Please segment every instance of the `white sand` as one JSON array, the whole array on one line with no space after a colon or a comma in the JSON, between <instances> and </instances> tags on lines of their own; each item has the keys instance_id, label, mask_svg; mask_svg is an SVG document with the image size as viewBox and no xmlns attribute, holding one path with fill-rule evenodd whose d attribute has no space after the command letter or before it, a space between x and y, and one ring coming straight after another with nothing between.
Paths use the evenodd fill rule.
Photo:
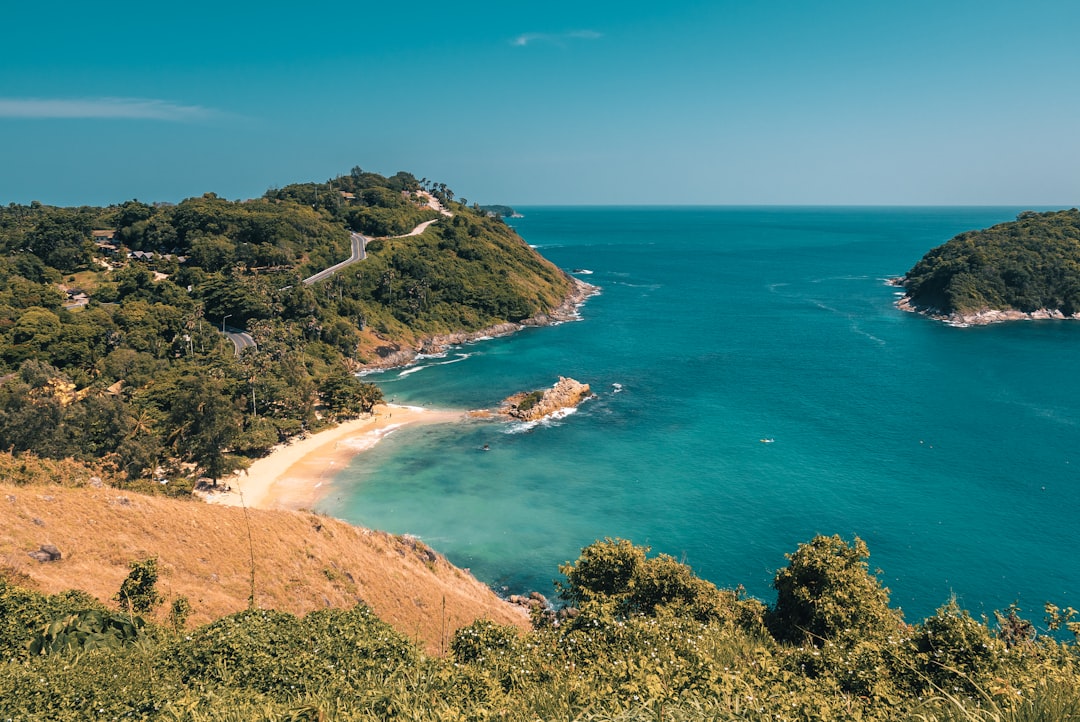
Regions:
<instances>
[{"instance_id":1,"label":"white sand","mask_svg":"<svg viewBox=\"0 0 1080 722\"><path fill-rule=\"evenodd\" d=\"M206 500L213 503L260 508L292 509L311 508L328 490L330 480L356 455L370 448L390 432L407 425L456 422L466 418L464 412L389 405L377 406L372 415L345 422L337 426L274 448L269 455L254 462L247 470L221 480L227 491L205 495Z\"/></svg>"}]
</instances>

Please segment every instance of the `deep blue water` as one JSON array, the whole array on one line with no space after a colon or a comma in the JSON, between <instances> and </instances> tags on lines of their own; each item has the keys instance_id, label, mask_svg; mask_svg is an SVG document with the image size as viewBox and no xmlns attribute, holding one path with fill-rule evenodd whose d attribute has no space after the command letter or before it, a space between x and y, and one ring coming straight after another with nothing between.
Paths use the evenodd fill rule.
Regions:
<instances>
[{"instance_id":1,"label":"deep blue water","mask_svg":"<svg viewBox=\"0 0 1080 722\"><path fill-rule=\"evenodd\" d=\"M590 384L600 396L560 421L527 430L500 421L402 429L359 458L338 479L322 510L359 524L418 536L500 591L550 590L560 565L598 537L624 537L677 557L723 588L740 584L770 604L775 598L770 581L788 553L817 533L863 537L872 552L870 561L910 620L925 617L955 593L966 608L978 614L1016 602L1038 619L1043 601L1079 605L1080 567L1077 520L1080 509L1080 377L1077 373L1080 323L1047 321L956 329L894 308L897 290L883 281L906 271L928 250L962 231L1011 220L1019 208L522 208L525 217L511 221L525 239L562 268L594 271L581 277L603 289L582 308L582 320L464 346L410 369L369 376L399 403L466 409L492 406L515 391L549 386L562 374Z\"/></svg>"}]
</instances>

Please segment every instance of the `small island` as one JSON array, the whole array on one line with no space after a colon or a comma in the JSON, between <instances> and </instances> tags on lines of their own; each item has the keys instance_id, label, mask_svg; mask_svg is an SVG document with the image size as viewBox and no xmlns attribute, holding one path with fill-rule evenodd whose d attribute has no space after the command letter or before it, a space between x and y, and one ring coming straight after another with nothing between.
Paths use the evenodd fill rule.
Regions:
<instances>
[{"instance_id":1,"label":"small island","mask_svg":"<svg viewBox=\"0 0 1080 722\"><path fill-rule=\"evenodd\" d=\"M565 409L574 408L593 396L589 385L570 378L560 377L557 383L548 389L517 393L504 400L499 410L500 414L514 419L526 421L537 421Z\"/></svg>"},{"instance_id":2,"label":"small island","mask_svg":"<svg viewBox=\"0 0 1080 722\"><path fill-rule=\"evenodd\" d=\"M1080 319L1080 210L1074 209L1043 213L1028 211L1019 214L1016 220L985 229L962 233L929 252L906 275L891 282L906 289L898 307L958 326L981 325L1012 320L1039 319Z\"/></svg>"}]
</instances>

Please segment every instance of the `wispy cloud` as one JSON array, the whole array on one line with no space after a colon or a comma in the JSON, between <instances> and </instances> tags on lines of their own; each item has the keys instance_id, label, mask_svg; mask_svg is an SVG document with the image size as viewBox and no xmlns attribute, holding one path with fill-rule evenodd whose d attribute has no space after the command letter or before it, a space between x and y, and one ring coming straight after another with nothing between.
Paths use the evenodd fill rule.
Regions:
<instances>
[{"instance_id":1,"label":"wispy cloud","mask_svg":"<svg viewBox=\"0 0 1080 722\"><path fill-rule=\"evenodd\" d=\"M511 40L511 45L521 47L536 43L564 44L565 42L575 40L594 40L604 37L601 33L589 30L581 30L561 33L526 33L518 36Z\"/></svg>"},{"instance_id":2,"label":"wispy cloud","mask_svg":"<svg viewBox=\"0 0 1080 722\"><path fill-rule=\"evenodd\" d=\"M201 106L183 105L164 100L135 98L115 98L111 97L74 99L24 98L0 98L0 118L49 119L140 119L181 122L202 120L219 114L215 111Z\"/></svg>"}]
</instances>

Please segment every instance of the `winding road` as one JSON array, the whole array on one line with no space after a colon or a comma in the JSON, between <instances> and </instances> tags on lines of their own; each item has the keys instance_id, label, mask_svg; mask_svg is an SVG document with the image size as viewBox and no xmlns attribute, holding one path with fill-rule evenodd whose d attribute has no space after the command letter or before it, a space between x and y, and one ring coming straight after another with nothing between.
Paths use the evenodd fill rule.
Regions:
<instances>
[{"instance_id":1,"label":"winding road","mask_svg":"<svg viewBox=\"0 0 1080 722\"><path fill-rule=\"evenodd\" d=\"M366 258L366 244L370 239L358 233L353 232L350 236L352 250L349 258L302 280L303 285L311 285L332 275L337 271L363 259Z\"/></svg>"},{"instance_id":2,"label":"winding road","mask_svg":"<svg viewBox=\"0 0 1080 722\"><path fill-rule=\"evenodd\" d=\"M351 254L349 258L314 274L302 280L302 284L308 286L325 279L342 269L366 258L366 244L372 239L359 233L354 232L350 234L351 248ZM252 336L242 329L223 326L223 332L234 345L235 355L239 356L243 349L258 346ZM429 193L422 191L418 193L427 199L427 206L439 212L442 217L453 217L452 213L444 208L438 200ZM419 224L408 233L398 236L387 237L387 240L421 235L433 223L438 222L442 218L436 218Z\"/></svg>"},{"instance_id":3,"label":"winding road","mask_svg":"<svg viewBox=\"0 0 1080 722\"><path fill-rule=\"evenodd\" d=\"M241 329L230 327L225 327L224 335L233 343L235 351L235 355L239 356L243 349L250 347L257 347L257 344L251 335Z\"/></svg>"}]
</instances>

